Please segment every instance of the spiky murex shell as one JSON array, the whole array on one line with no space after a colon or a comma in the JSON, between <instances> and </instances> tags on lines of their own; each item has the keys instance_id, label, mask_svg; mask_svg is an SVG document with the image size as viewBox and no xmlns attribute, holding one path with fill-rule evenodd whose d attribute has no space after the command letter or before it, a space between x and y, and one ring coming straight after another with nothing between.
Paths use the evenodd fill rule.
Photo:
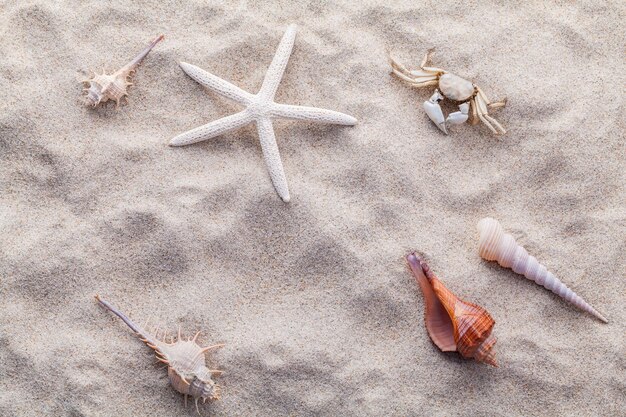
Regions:
<instances>
[{"instance_id":1,"label":"spiky murex shell","mask_svg":"<svg viewBox=\"0 0 626 417\"><path fill-rule=\"evenodd\" d=\"M122 73L118 72L110 75L105 73L95 75L84 82L89 84L87 91L86 104L94 107L101 103L105 103L110 100L115 101L118 106L123 97L128 95L127 88L132 84L128 81L129 73Z\"/></svg>"},{"instance_id":2,"label":"spiky murex shell","mask_svg":"<svg viewBox=\"0 0 626 417\"><path fill-rule=\"evenodd\" d=\"M159 346L159 350L162 357L168 364L168 374L169 380L173 387L180 393L204 400L213 400L219 398L219 388L212 379L212 373L205 365L205 350L198 345L193 340L185 341L180 339L176 342L168 345Z\"/></svg>"},{"instance_id":3,"label":"spiky murex shell","mask_svg":"<svg viewBox=\"0 0 626 417\"><path fill-rule=\"evenodd\" d=\"M110 100L116 102L116 106L120 105L120 100L124 97L128 95L127 88L133 84L129 82L129 78L136 70L142 61L158 42L164 39L164 34L157 37L146 47L130 62L112 74L108 74L103 70L103 74L95 74L90 78L82 81L90 86L84 90L88 91L85 102L88 106L96 107L99 103L105 103Z\"/></svg>"},{"instance_id":4,"label":"spiky murex shell","mask_svg":"<svg viewBox=\"0 0 626 417\"><path fill-rule=\"evenodd\" d=\"M221 374L222 371L210 370L205 366L205 353L212 349L223 347L223 343L202 348L195 343L200 333L196 333L194 337L187 340L182 340L180 328L176 340L172 339L171 343L165 343L166 331L162 340L158 338L158 330L153 334L135 323L127 316L97 294L95 299L104 307L117 316L134 331L141 341L154 350L158 360L168 365L168 374L171 385L179 392L185 394L185 405L188 394L194 398L198 413L198 400L216 400L220 398L220 387L211 379L214 373Z\"/></svg>"}]
</instances>

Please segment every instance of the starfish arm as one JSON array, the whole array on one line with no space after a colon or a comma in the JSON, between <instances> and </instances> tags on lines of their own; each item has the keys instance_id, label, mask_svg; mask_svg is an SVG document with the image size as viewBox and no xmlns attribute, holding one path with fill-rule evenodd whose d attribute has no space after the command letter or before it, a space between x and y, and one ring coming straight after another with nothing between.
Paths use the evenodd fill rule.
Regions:
<instances>
[{"instance_id":1,"label":"starfish arm","mask_svg":"<svg viewBox=\"0 0 626 417\"><path fill-rule=\"evenodd\" d=\"M241 104L246 105L250 103L253 97L253 95L230 83L196 66L184 62L180 62L181 67L185 73L197 82L207 88L225 97Z\"/></svg>"},{"instance_id":2,"label":"starfish arm","mask_svg":"<svg viewBox=\"0 0 626 417\"><path fill-rule=\"evenodd\" d=\"M357 119L349 115L342 113L330 110L319 108L291 105L281 104L275 104L272 109L271 113L275 117L309 121L321 123L326 123L344 125L354 125L357 123Z\"/></svg>"},{"instance_id":3,"label":"starfish arm","mask_svg":"<svg viewBox=\"0 0 626 417\"><path fill-rule=\"evenodd\" d=\"M170 141L170 146L183 146L210 139L227 132L234 130L252 122L252 118L246 110L214 121L181 134L177 136Z\"/></svg>"},{"instance_id":4,"label":"starfish arm","mask_svg":"<svg viewBox=\"0 0 626 417\"><path fill-rule=\"evenodd\" d=\"M266 117L262 117L257 120L257 128L264 157L271 179L277 192L284 202L290 202L290 197L287 182L279 152L271 120Z\"/></svg>"},{"instance_id":5,"label":"starfish arm","mask_svg":"<svg viewBox=\"0 0 626 417\"><path fill-rule=\"evenodd\" d=\"M291 24L287 29L280 43L270 66L268 69L260 91L259 96L272 101L274 97L289 59L295 39L297 28L295 24Z\"/></svg>"}]
</instances>

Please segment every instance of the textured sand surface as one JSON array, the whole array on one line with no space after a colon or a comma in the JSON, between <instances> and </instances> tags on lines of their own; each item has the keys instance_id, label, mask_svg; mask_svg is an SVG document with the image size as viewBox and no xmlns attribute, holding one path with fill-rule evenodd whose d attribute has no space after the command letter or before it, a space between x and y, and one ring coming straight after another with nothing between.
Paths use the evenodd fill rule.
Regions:
<instances>
[{"instance_id":1,"label":"textured sand surface","mask_svg":"<svg viewBox=\"0 0 626 417\"><path fill-rule=\"evenodd\" d=\"M382 415L625 415L626 361L625 266L626 241L624 109L624 3L581 2L547 6L540 2L475 3L465 6L407 0L393 4L387 1L323 2L155 2L0 1L0 416L175 416L196 414L169 385L150 350L138 341L121 321L97 305L92 296L99 293L139 322L150 317L172 331L180 324L188 336L202 328L202 342L228 344L209 358L211 366L222 369L223 400L201 408L203 415L241 416ZM257 91L287 24L299 24L294 50L276 98L278 102L324 107L354 115L360 122L354 128L280 121L274 124L293 200L285 205L273 190L253 126L184 149L166 146L176 134L239 110L238 106L206 92L178 68L177 61L191 62L250 91ZM437 351L423 325L423 299L402 258L412 248L425 254L433 270L453 292L488 309L496 320L498 370ZM509 97L508 108L492 113L510 132L501 142L484 127L460 126L447 138L427 119L420 106L433 90L414 90L390 75L385 53L388 48L404 63L417 65L430 47L436 47L433 64L474 80L493 99ZM524 278L478 257L476 222L487 214L496 218L537 258L611 321L607 326ZM129 106L92 110L81 106L79 79L90 69L120 67L160 32L166 35L137 72Z\"/></svg>"}]
</instances>

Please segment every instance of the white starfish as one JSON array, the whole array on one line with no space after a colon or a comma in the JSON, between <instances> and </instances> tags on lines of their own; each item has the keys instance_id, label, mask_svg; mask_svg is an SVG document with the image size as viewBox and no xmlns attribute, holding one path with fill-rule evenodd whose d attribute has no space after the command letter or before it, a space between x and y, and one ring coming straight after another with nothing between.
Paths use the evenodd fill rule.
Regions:
<instances>
[{"instance_id":1,"label":"white starfish","mask_svg":"<svg viewBox=\"0 0 626 417\"><path fill-rule=\"evenodd\" d=\"M170 146L182 146L206 140L236 129L253 122L256 123L262 149L271 179L279 196L286 202L290 201L289 191L272 124L272 118L279 118L303 120L344 125L354 125L358 121L353 117L339 112L318 108L282 104L274 103L274 97L290 56L296 35L296 26L292 24L288 28L280 43L258 94L253 95L226 81L195 66L184 62L180 63L181 68L193 79L209 89L247 107L243 111L214 121L179 135L171 140Z\"/></svg>"}]
</instances>

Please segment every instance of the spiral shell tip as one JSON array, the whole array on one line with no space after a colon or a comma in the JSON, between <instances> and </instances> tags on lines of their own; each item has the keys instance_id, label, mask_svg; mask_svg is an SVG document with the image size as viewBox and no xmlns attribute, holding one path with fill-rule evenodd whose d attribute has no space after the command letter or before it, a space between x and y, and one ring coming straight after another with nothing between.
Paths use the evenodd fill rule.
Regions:
<instances>
[{"instance_id":1,"label":"spiral shell tip","mask_svg":"<svg viewBox=\"0 0 626 417\"><path fill-rule=\"evenodd\" d=\"M608 323L609 322L607 318L606 318L601 314L596 311L595 311L594 315L603 322L606 323Z\"/></svg>"}]
</instances>

